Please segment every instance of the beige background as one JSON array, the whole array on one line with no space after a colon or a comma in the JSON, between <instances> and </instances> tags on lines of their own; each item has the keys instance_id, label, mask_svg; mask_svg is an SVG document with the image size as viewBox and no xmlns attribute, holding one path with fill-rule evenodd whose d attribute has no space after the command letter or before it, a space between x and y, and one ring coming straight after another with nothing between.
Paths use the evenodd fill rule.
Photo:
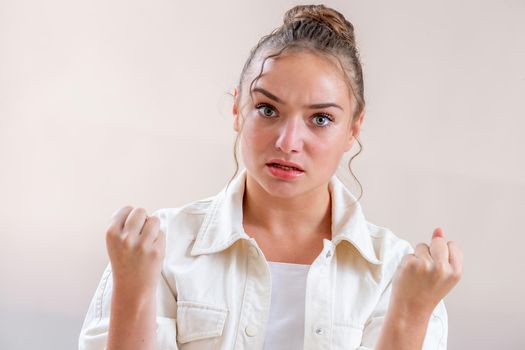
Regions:
<instances>
[{"instance_id":1,"label":"beige background","mask_svg":"<svg viewBox=\"0 0 525 350\"><path fill-rule=\"evenodd\" d=\"M277 0L212 2L138 1L0 0L0 277L0 349L74 349L84 315L107 260L103 234L111 213L124 204L145 207L149 212L162 207L172 207L217 193L233 173L231 93L249 51L261 36L280 24L283 12L297 2ZM450 320L449 349L520 349L525 341L523 329L525 284L523 273L525 170L525 103L525 4L524 0L488 1L327 1L354 22L364 67L367 113L362 136L364 150L353 166L364 187L363 206L368 219L415 243L429 240L433 228L440 225L449 237L460 242L466 258L464 278L446 299Z\"/></svg>"}]
</instances>

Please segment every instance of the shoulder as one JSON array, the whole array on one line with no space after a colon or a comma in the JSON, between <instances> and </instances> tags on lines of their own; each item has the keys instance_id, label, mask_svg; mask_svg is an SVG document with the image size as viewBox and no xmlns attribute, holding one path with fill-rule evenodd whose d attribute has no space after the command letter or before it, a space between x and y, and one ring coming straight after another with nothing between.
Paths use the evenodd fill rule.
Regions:
<instances>
[{"instance_id":1,"label":"shoulder","mask_svg":"<svg viewBox=\"0 0 525 350\"><path fill-rule=\"evenodd\" d=\"M192 201L184 204L178 207L160 208L154 211L151 215L156 216L161 220L165 220L173 218L177 218L181 216L188 215L205 215L209 212L210 207L218 195L218 194L204 198Z\"/></svg>"},{"instance_id":2,"label":"shoulder","mask_svg":"<svg viewBox=\"0 0 525 350\"><path fill-rule=\"evenodd\" d=\"M161 228L168 236L173 235L175 231L179 234L188 231L192 232L196 234L205 217L210 210L218 194L209 197L189 202L178 207L160 208L154 211L151 215L159 218Z\"/></svg>"}]
</instances>

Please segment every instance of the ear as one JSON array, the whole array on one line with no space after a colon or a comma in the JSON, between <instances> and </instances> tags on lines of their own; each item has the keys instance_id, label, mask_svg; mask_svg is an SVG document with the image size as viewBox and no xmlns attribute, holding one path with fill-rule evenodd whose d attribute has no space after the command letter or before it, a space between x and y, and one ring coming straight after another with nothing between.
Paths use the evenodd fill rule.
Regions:
<instances>
[{"instance_id":1,"label":"ear","mask_svg":"<svg viewBox=\"0 0 525 350\"><path fill-rule=\"evenodd\" d=\"M237 88L234 88L234 93L233 91L234 97L234 101L232 109L232 112L234 119L233 127L236 132L239 132L240 128L239 116L238 105L238 93Z\"/></svg>"},{"instance_id":2,"label":"ear","mask_svg":"<svg viewBox=\"0 0 525 350\"><path fill-rule=\"evenodd\" d=\"M351 129L349 133L347 143L345 148L345 152L349 151L352 147L354 139L358 137L360 133L365 114L365 111L363 110L355 121L352 122Z\"/></svg>"}]
</instances>

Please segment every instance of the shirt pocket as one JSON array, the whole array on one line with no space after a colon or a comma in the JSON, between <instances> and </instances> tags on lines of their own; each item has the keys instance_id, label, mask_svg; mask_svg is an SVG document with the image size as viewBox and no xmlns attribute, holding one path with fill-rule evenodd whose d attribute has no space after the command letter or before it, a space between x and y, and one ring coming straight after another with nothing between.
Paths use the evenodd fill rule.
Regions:
<instances>
[{"instance_id":1,"label":"shirt pocket","mask_svg":"<svg viewBox=\"0 0 525 350\"><path fill-rule=\"evenodd\" d=\"M332 337L332 350L351 350L358 349L361 344L363 333L363 326L350 324L346 324L336 323L333 328Z\"/></svg>"},{"instance_id":2,"label":"shirt pocket","mask_svg":"<svg viewBox=\"0 0 525 350\"><path fill-rule=\"evenodd\" d=\"M187 344L187 346L181 345L180 349L193 349L191 344L195 345L195 349L215 349L219 344L220 335L222 335L228 311L225 306L201 302L193 301L183 301L179 300L177 303L177 317L176 321L177 329L177 342L180 344Z\"/></svg>"}]
</instances>

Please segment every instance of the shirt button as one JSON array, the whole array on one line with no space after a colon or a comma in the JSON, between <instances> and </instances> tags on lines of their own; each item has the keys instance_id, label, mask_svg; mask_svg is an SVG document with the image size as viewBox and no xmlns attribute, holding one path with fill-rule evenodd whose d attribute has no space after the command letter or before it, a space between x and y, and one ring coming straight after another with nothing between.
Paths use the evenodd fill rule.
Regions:
<instances>
[{"instance_id":1,"label":"shirt button","mask_svg":"<svg viewBox=\"0 0 525 350\"><path fill-rule=\"evenodd\" d=\"M321 328L319 327L315 329L315 333L318 335L322 335L324 332L325 331Z\"/></svg>"},{"instance_id":2,"label":"shirt button","mask_svg":"<svg viewBox=\"0 0 525 350\"><path fill-rule=\"evenodd\" d=\"M251 337L257 335L257 330L256 326L252 325L248 325L245 329L246 334Z\"/></svg>"},{"instance_id":3,"label":"shirt button","mask_svg":"<svg viewBox=\"0 0 525 350\"><path fill-rule=\"evenodd\" d=\"M252 246L251 248L250 246L250 255L255 258L259 256L259 252L258 252L257 248Z\"/></svg>"},{"instance_id":4,"label":"shirt button","mask_svg":"<svg viewBox=\"0 0 525 350\"><path fill-rule=\"evenodd\" d=\"M326 253L326 258L327 258L331 257L332 253L331 250L327 250L329 251Z\"/></svg>"}]
</instances>

